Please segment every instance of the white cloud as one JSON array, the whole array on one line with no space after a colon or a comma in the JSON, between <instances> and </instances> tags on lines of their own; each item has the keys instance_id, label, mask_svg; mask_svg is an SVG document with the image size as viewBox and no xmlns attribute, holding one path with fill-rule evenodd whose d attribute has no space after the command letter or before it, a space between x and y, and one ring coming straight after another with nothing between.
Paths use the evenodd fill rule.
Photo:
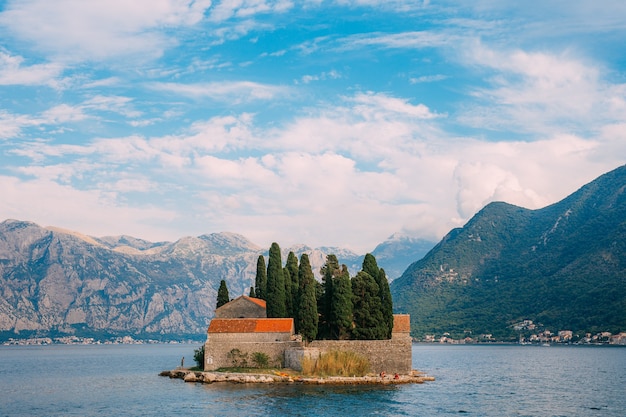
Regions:
<instances>
[{"instance_id":1,"label":"white cloud","mask_svg":"<svg viewBox=\"0 0 626 417\"><path fill-rule=\"evenodd\" d=\"M142 113L131 108L131 104L133 100L131 98L119 96L107 96L97 95L82 103L81 107L85 109L92 110L105 111L117 113L129 118L135 118L140 117Z\"/></svg>"},{"instance_id":2,"label":"white cloud","mask_svg":"<svg viewBox=\"0 0 626 417\"><path fill-rule=\"evenodd\" d=\"M335 3L342 6L359 7L365 6L395 11L396 12L401 13L414 10L418 10L429 5L429 0L389 0L385 1L375 0L335 0ZM321 3L317 0L309 0L309 3Z\"/></svg>"},{"instance_id":3,"label":"white cloud","mask_svg":"<svg viewBox=\"0 0 626 417\"><path fill-rule=\"evenodd\" d=\"M97 79L93 81L82 83L79 87L83 89L87 89L105 87L113 86L121 83L122 80L118 77L109 77L102 79Z\"/></svg>"},{"instance_id":4,"label":"white cloud","mask_svg":"<svg viewBox=\"0 0 626 417\"><path fill-rule=\"evenodd\" d=\"M313 75L305 75L301 77L301 83L308 84L315 81L320 81L337 79L342 78L340 73L336 70L332 70L327 72L323 72L319 74Z\"/></svg>"},{"instance_id":5,"label":"white cloud","mask_svg":"<svg viewBox=\"0 0 626 417\"><path fill-rule=\"evenodd\" d=\"M0 139L9 139L19 137L22 133L23 129L30 127L37 127L47 125L57 125L69 122L84 120L87 117L80 108L62 104L51 108L43 112L39 115L16 115L0 110Z\"/></svg>"},{"instance_id":6,"label":"white cloud","mask_svg":"<svg viewBox=\"0 0 626 417\"><path fill-rule=\"evenodd\" d=\"M315 245L325 244L318 235L323 235L326 242L335 242L354 246L354 240L369 241L388 234L389 219L382 220L387 217L385 204L379 200L391 193L393 177L386 173L364 173L355 168L355 161L333 153L316 154L288 152L269 158L263 158L261 162L248 160L232 161L210 161L225 172L225 176L220 180L211 176L211 183L224 181L232 187L229 192L209 192L204 196L212 209L205 214L229 228L239 227L251 231L247 234L255 241L265 243L276 239L282 229L290 232L280 240L285 244L308 242ZM260 218L264 219L262 223L257 223ZM236 180L238 187L231 181Z\"/></svg>"},{"instance_id":7,"label":"white cloud","mask_svg":"<svg viewBox=\"0 0 626 417\"><path fill-rule=\"evenodd\" d=\"M620 0L605 0L599 8L597 3L586 0L562 0L547 2L539 0L531 0L523 2L510 2L494 0L478 0L460 3L454 0L440 0L439 5L445 7L453 7L460 16L468 9L472 10L471 14L481 16L495 16L506 21L512 16L526 23L524 27L514 26L510 28L514 33L516 37L534 36L544 38L548 36L571 36L572 34L606 32L626 29L625 19L626 13L626 4Z\"/></svg>"},{"instance_id":8,"label":"white cloud","mask_svg":"<svg viewBox=\"0 0 626 417\"><path fill-rule=\"evenodd\" d=\"M131 192L146 193L152 192L159 189L159 184L156 182L144 177L139 176L135 176L131 178L122 178L110 183L102 183L98 185L100 189L117 193L127 193Z\"/></svg>"},{"instance_id":9,"label":"white cloud","mask_svg":"<svg viewBox=\"0 0 626 417\"><path fill-rule=\"evenodd\" d=\"M62 104L46 110L42 114L42 118L41 123L50 124L55 124L78 121L85 119L87 116L83 113L82 109L78 107L74 107L66 104Z\"/></svg>"},{"instance_id":10,"label":"white cloud","mask_svg":"<svg viewBox=\"0 0 626 417\"><path fill-rule=\"evenodd\" d=\"M95 171L97 164L84 161L76 161L68 164L44 165L38 165L19 167L16 171L26 176L37 178L38 181L53 182L66 185L71 183L74 179L81 179L84 173Z\"/></svg>"},{"instance_id":11,"label":"white cloud","mask_svg":"<svg viewBox=\"0 0 626 417\"><path fill-rule=\"evenodd\" d=\"M149 239L158 240L168 235L172 240L179 237L178 232L173 232L167 227L177 216L175 212L149 205L131 207L119 203L116 199L116 193L98 190L79 190L67 185L61 185L54 181L39 179L25 181L12 177L0 176L0 186L3 190L4 198L0 200L0 217L33 221L43 226L57 226L72 229L88 235L97 236L128 234Z\"/></svg>"},{"instance_id":12,"label":"white cloud","mask_svg":"<svg viewBox=\"0 0 626 417\"><path fill-rule=\"evenodd\" d=\"M343 47L347 49L379 46L385 48L418 49L430 47L439 47L454 44L458 39L454 36L450 34L427 31L414 31L410 32L405 32L389 34L377 33L372 33L353 35L345 38L341 40Z\"/></svg>"},{"instance_id":13,"label":"white cloud","mask_svg":"<svg viewBox=\"0 0 626 417\"><path fill-rule=\"evenodd\" d=\"M257 158L243 158L235 160L222 159L214 156L206 155L196 159L195 164L203 176L204 180L210 181L212 183L219 184L218 188L229 188L233 187L239 190L260 184L265 188L275 177L273 173L261 164Z\"/></svg>"},{"instance_id":14,"label":"white cloud","mask_svg":"<svg viewBox=\"0 0 626 417\"><path fill-rule=\"evenodd\" d=\"M0 50L0 85L47 85L54 88L58 88L62 85L59 80L64 68L60 64L52 63L28 65L24 65L24 57L12 55L4 51Z\"/></svg>"},{"instance_id":15,"label":"white cloud","mask_svg":"<svg viewBox=\"0 0 626 417\"><path fill-rule=\"evenodd\" d=\"M303 152L316 154L330 152L350 156L353 160L358 161L359 168L376 171L393 170L399 169L397 163L399 158L422 151L424 144L442 135L434 121L438 119L422 104L412 105L406 100L395 98L384 94L360 93L350 97L344 97L341 105L329 106L307 116L298 118L283 127L264 134L260 132L255 134L264 136L264 147L280 152Z\"/></svg>"},{"instance_id":16,"label":"white cloud","mask_svg":"<svg viewBox=\"0 0 626 417\"><path fill-rule=\"evenodd\" d=\"M18 136L24 126L32 125L33 123L30 117L21 115L14 115L0 109L0 139L5 139L14 138Z\"/></svg>"},{"instance_id":17,"label":"white cloud","mask_svg":"<svg viewBox=\"0 0 626 417\"><path fill-rule=\"evenodd\" d=\"M286 87L278 86L246 81L239 81L237 82L225 82L203 83L192 84L170 83L154 83L147 85L152 89L169 92L180 95L198 99L206 97L214 100L225 101L232 103L238 103L259 100L269 100L286 95L290 90Z\"/></svg>"},{"instance_id":18,"label":"white cloud","mask_svg":"<svg viewBox=\"0 0 626 417\"><path fill-rule=\"evenodd\" d=\"M433 75L414 77L409 80L411 84L426 83L440 81L444 80L448 78L448 76L440 74L436 74L438 75Z\"/></svg>"},{"instance_id":19,"label":"white cloud","mask_svg":"<svg viewBox=\"0 0 626 417\"><path fill-rule=\"evenodd\" d=\"M620 164L618 160L600 162L593 156L599 152L606 155L602 139L598 138L594 140L560 134L546 139L532 142L516 141L518 142L504 141L494 143L472 140L458 141L449 156L454 160L455 196L459 218L466 220L488 203L494 201L502 201L532 209L540 208L564 198L589 181ZM626 150L626 143L622 148ZM552 181L545 180L552 177Z\"/></svg>"},{"instance_id":20,"label":"white cloud","mask_svg":"<svg viewBox=\"0 0 626 417\"><path fill-rule=\"evenodd\" d=\"M164 141L160 138L154 142L164 149L181 150L188 152L210 153L225 152L230 152L249 148L254 146L256 139L252 130L252 115L243 113L237 117L233 116L215 117L207 121L197 122L192 125L189 130L189 134L181 138L177 138L174 140L165 139L169 143L160 143Z\"/></svg>"},{"instance_id":21,"label":"white cloud","mask_svg":"<svg viewBox=\"0 0 626 417\"><path fill-rule=\"evenodd\" d=\"M128 121L129 125L134 126L132 127L139 128L149 126L154 124L163 120L164 119L158 118L149 118L151 119L134 120Z\"/></svg>"},{"instance_id":22,"label":"white cloud","mask_svg":"<svg viewBox=\"0 0 626 417\"><path fill-rule=\"evenodd\" d=\"M257 22L257 21L250 19L239 21L238 19L234 22L225 22L212 30L211 34L214 39L210 43L211 46L221 45L227 41L233 41L243 37L255 30L268 30L272 29L272 25ZM242 66L248 65L245 63L241 63Z\"/></svg>"},{"instance_id":23,"label":"white cloud","mask_svg":"<svg viewBox=\"0 0 626 417\"><path fill-rule=\"evenodd\" d=\"M214 21L220 22L234 18L247 18L260 13L282 13L294 7L292 1L286 0L221 0L218 4L211 8L210 15L210 19Z\"/></svg>"},{"instance_id":24,"label":"white cloud","mask_svg":"<svg viewBox=\"0 0 626 417\"><path fill-rule=\"evenodd\" d=\"M520 185L519 180L511 171L491 162L461 162L453 173L458 184L457 199L457 210L460 218L466 219L471 217L476 211L492 201L504 201L524 206L538 207L548 202L543 200L531 189L526 190Z\"/></svg>"},{"instance_id":25,"label":"white cloud","mask_svg":"<svg viewBox=\"0 0 626 417\"><path fill-rule=\"evenodd\" d=\"M11 114L5 111L0 111L0 139L5 139L18 137L22 132L24 128L31 127L42 127L42 131L45 126L61 126L62 130L66 129L68 124L85 120L90 118L94 119L98 118L97 113L103 111L114 112L130 118L140 117L141 113L133 109L131 105L131 99L125 97L113 96L96 96L78 105L60 104L43 111L38 115L17 115Z\"/></svg>"},{"instance_id":26,"label":"white cloud","mask_svg":"<svg viewBox=\"0 0 626 417\"><path fill-rule=\"evenodd\" d=\"M61 144L52 144L46 141L40 139L22 143L12 149L7 153L31 159L36 167L40 167L47 159L63 157L67 155L76 156L84 156L92 154L95 151L91 147L83 145ZM26 170L31 167L27 165L22 165L17 170Z\"/></svg>"},{"instance_id":27,"label":"white cloud","mask_svg":"<svg viewBox=\"0 0 626 417\"><path fill-rule=\"evenodd\" d=\"M564 53L556 54L545 52L527 52L519 49L499 51L490 48L480 43L476 43L470 48L465 48L465 59L472 65L494 71L488 80L489 87L475 89L474 94L485 104L469 108L459 119L473 126L521 132L556 132L564 129L570 132L593 131L608 121L626 120L626 115L623 111L626 95L624 85L612 85L603 81L601 71L594 65Z\"/></svg>"},{"instance_id":28,"label":"white cloud","mask_svg":"<svg viewBox=\"0 0 626 417\"><path fill-rule=\"evenodd\" d=\"M137 163L151 161L157 159L160 154L159 150L154 148L150 143L150 141L140 136L131 136L120 138L104 138L98 139L87 145L85 147L102 156L103 160L109 163L118 163L123 164L129 162Z\"/></svg>"},{"instance_id":29,"label":"white cloud","mask_svg":"<svg viewBox=\"0 0 626 417\"><path fill-rule=\"evenodd\" d=\"M95 211L87 217L93 222L108 207L121 218L115 229L147 239L166 228L153 226L158 221L175 223L175 216L188 219L184 224L202 224L202 228L184 229L179 222L178 233L200 234L208 231L227 230L241 232L262 246L278 240L283 245L305 242L312 245L342 245L361 251L373 250L372 242L379 242L395 231L408 231L421 237L439 238L453 227L460 226L489 201L502 200L530 208L539 208L566 196L588 181L619 164L619 155L626 154L623 125L607 126L595 140L571 135L554 135L534 142L516 141L487 142L469 138L451 137L438 126L442 118L432 117L428 109L385 94L361 93L345 98L340 105L327 107L281 126L263 127L250 115L218 117L194 124L186 133L159 137L101 138L79 146L40 144L31 150L41 152L36 163L19 171L36 179L31 181L3 178L11 184L14 202L1 205L0 216L24 218L67 227L67 223L54 206L66 207L60 198L83 199L78 209ZM184 194L184 202L168 203L166 209L155 210L151 219L139 220L141 200L127 206L128 192L158 199L177 189ZM33 209L18 216L10 204L22 204L29 198L40 206L55 208L52 214ZM71 158L75 163L47 164L47 156ZM94 235L94 228L81 221L70 227ZM33 189L51 184L56 193L43 192L35 198ZM86 192L71 187L76 182L87 184ZM559 181L545 181L556 173L562 176Z\"/></svg>"},{"instance_id":30,"label":"white cloud","mask_svg":"<svg viewBox=\"0 0 626 417\"><path fill-rule=\"evenodd\" d=\"M369 118L373 117L370 110L374 109L376 113L383 112L387 114L393 114L399 116L405 116L414 117L420 119L431 119L438 116L431 112L429 108L423 104L413 105L409 104L408 100L400 99L381 94L365 93L367 94L359 94L354 97L354 100L357 105L356 109L362 114Z\"/></svg>"},{"instance_id":31,"label":"white cloud","mask_svg":"<svg viewBox=\"0 0 626 417\"><path fill-rule=\"evenodd\" d=\"M161 55L163 50L173 42L158 31L164 28L197 24L203 18L204 12L211 4L210 0L136 0L132 1L118 0L110 0L106 2L87 2L79 0L59 0L52 2L45 0L31 0L19 2L11 0L0 15L0 24L8 28L18 37L34 43L44 52L71 60L99 60L122 56L129 57L153 58Z\"/></svg>"}]
</instances>

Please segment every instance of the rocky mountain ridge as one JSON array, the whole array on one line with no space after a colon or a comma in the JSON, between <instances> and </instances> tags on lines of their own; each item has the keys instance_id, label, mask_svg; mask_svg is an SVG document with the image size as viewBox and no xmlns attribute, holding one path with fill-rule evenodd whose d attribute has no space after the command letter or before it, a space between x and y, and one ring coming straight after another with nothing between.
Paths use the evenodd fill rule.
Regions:
<instances>
[{"instance_id":1,"label":"rocky mountain ridge","mask_svg":"<svg viewBox=\"0 0 626 417\"><path fill-rule=\"evenodd\" d=\"M0 224L0 337L22 337L31 335L70 334L96 336L132 334L139 337L164 338L189 335L202 338L214 313L217 290L221 279L226 281L232 297L247 293L254 280L258 255L267 255L267 250L234 233L215 233L192 237L184 237L174 242L152 242L128 236L93 237L54 227L42 227L28 221L6 220ZM319 271L328 253L334 253L353 270L359 269L361 256L340 248L310 248L304 244L284 249L284 261L290 249L299 256L305 252L309 254L314 271Z\"/></svg>"}]
</instances>

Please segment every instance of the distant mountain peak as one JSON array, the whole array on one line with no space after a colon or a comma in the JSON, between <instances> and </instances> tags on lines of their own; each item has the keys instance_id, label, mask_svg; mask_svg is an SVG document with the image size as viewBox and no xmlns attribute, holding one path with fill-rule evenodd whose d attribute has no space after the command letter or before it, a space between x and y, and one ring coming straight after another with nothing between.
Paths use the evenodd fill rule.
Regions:
<instances>
[{"instance_id":1,"label":"distant mountain peak","mask_svg":"<svg viewBox=\"0 0 626 417\"><path fill-rule=\"evenodd\" d=\"M402 232L396 232L383 242L376 246L371 254L375 256L379 265L385 264L385 271L388 278L391 281L397 278L406 270L407 266L420 259L434 247L436 242L425 239L414 237Z\"/></svg>"},{"instance_id":2,"label":"distant mountain peak","mask_svg":"<svg viewBox=\"0 0 626 417\"><path fill-rule=\"evenodd\" d=\"M244 251L259 251L263 249L252 242L242 235L230 232L221 232L217 233L203 234L197 238L209 244L212 249L230 251L235 251L239 250Z\"/></svg>"},{"instance_id":3,"label":"distant mountain peak","mask_svg":"<svg viewBox=\"0 0 626 417\"><path fill-rule=\"evenodd\" d=\"M92 237L82 234L78 232L58 227L48 226L44 229L46 229L54 233L58 233L68 235L79 239L85 242L95 246L104 246Z\"/></svg>"},{"instance_id":4,"label":"distant mountain peak","mask_svg":"<svg viewBox=\"0 0 626 417\"><path fill-rule=\"evenodd\" d=\"M389 236L388 236L385 242L404 241L411 241L424 240L421 238L413 236L406 232L396 232Z\"/></svg>"}]
</instances>

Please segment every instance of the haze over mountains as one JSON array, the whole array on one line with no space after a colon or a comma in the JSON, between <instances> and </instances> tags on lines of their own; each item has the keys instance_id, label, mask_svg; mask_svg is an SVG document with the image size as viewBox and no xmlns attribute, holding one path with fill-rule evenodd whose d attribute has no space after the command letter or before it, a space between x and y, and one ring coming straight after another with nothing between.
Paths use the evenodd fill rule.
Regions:
<instances>
[{"instance_id":1,"label":"haze over mountains","mask_svg":"<svg viewBox=\"0 0 626 417\"><path fill-rule=\"evenodd\" d=\"M41 227L31 222L7 220L0 224L0 336L4 338L20 336L73 334L98 337L129 334L140 337L175 337L179 336L204 337L207 326L214 313L217 291L221 279L225 279L232 297L246 293L255 280L257 258L261 254L267 255L267 248L261 248L240 235L232 233L217 233L193 237L184 237L175 242L150 242L128 236L96 238L53 227ZM399 276L412 260L422 257L435 243L395 236L377 246L372 253L379 254L380 265L386 268L391 278ZM299 256L305 252L309 254L314 272L318 272L327 254L333 253L354 272L360 268L363 256L340 248L310 248L304 244L283 249L283 260L291 249ZM389 250L400 247L404 250Z\"/></svg>"},{"instance_id":2,"label":"haze over mountains","mask_svg":"<svg viewBox=\"0 0 626 417\"><path fill-rule=\"evenodd\" d=\"M622 166L600 177L559 202L539 210L530 210L500 202L488 204L462 228L452 230L422 259L412 264L391 286L395 310L411 313L414 335L450 333L459 337L489 333L499 338L516 337L512 324L524 320L532 320L554 331L566 329L579 332L610 331L615 333L626 330L626 166Z\"/></svg>"}]
</instances>

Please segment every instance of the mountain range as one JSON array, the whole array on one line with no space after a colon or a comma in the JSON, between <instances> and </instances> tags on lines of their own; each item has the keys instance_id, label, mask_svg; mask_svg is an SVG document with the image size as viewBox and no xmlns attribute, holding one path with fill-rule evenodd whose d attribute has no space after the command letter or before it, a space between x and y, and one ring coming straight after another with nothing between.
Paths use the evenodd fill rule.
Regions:
<instances>
[{"instance_id":1,"label":"mountain range","mask_svg":"<svg viewBox=\"0 0 626 417\"><path fill-rule=\"evenodd\" d=\"M489 203L462 228L453 229L423 258L410 265L400 278L391 283L395 310L411 314L413 335L420 338L427 334L450 334L458 337L491 334L500 340L516 337L514 323L529 320L553 331L565 329L580 332L611 331L615 333L626 330L626 166L622 166L600 177L559 202L538 210L531 210L500 202Z\"/></svg>"},{"instance_id":2,"label":"mountain range","mask_svg":"<svg viewBox=\"0 0 626 417\"><path fill-rule=\"evenodd\" d=\"M553 331L565 329L581 332L609 331L613 333L626 330L626 165L601 176L561 201L541 209L531 210L501 202L489 203L462 227L451 230L439 243L394 234L371 252L390 278L395 312L411 314L413 336L420 337L429 334L460 336L490 334L501 341L517 337L516 323L530 321ZM104 337L126 335L142 338L174 339L183 337L204 338L206 328L213 315L220 280L225 279L232 298L247 293L254 280L258 255L267 255L267 250L234 233L217 233L182 238L174 242L152 242L128 236L94 237L54 227L42 227L29 221L7 220L0 224L0 338L66 335ZM341 248L297 246L282 249L284 262L289 251L308 254L317 277L327 254L333 253L355 274L360 268L364 256Z\"/></svg>"},{"instance_id":3,"label":"mountain range","mask_svg":"<svg viewBox=\"0 0 626 417\"><path fill-rule=\"evenodd\" d=\"M0 224L0 340L15 337L76 335L100 338L130 334L135 337L164 339L185 337L204 338L208 323L214 314L217 290L222 279L226 281L231 297L246 294L254 281L258 255L267 255L267 251L240 235L232 233L218 233L182 238L174 242L151 242L129 236L102 237L98 238L54 227L42 227L29 221L7 220ZM393 236L376 247L372 253L380 255L380 265L386 269L391 278L399 276L412 260L421 258L436 243L399 236ZM360 268L363 256L341 248L310 248L305 244L283 249L284 261L289 250L299 256L306 251L316 274L324 263L327 254L333 253L354 272Z\"/></svg>"}]
</instances>

